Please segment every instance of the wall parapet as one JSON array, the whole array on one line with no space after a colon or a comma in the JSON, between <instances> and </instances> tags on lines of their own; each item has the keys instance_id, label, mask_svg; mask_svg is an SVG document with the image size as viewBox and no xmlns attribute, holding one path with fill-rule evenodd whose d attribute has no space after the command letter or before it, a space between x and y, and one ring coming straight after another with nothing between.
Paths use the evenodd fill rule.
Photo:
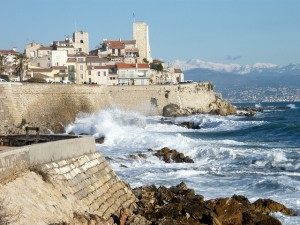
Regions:
<instances>
[{"instance_id":1,"label":"wall parapet","mask_svg":"<svg viewBox=\"0 0 300 225\"><path fill-rule=\"evenodd\" d=\"M4 151L0 151L0 169L1 173L0 178L0 183L10 179L10 177L12 178L16 175L23 172L31 166L40 165L47 163L68 159L80 156L87 154L95 153L96 151L95 141L94 137L78 137L80 138L75 138L44 143L29 145L19 148Z\"/></svg>"}]
</instances>

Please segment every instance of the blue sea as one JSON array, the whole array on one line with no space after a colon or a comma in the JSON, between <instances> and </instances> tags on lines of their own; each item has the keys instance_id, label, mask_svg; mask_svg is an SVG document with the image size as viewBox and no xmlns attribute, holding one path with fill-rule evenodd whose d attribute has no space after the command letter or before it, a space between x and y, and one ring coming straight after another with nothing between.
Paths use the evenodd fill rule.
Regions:
<instances>
[{"instance_id":1,"label":"blue sea","mask_svg":"<svg viewBox=\"0 0 300 225\"><path fill-rule=\"evenodd\" d=\"M260 103L255 104L263 108L263 112L257 112L254 117L234 116L195 115L170 119L173 124L161 123L161 116L145 116L135 112L124 111L114 108L110 108L91 114L83 114L78 117L75 122L67 127L67 132L73 131L77 134L88 133L96 137L105 136L105 142L101 145L97 145L97 149L103 154L111 159L110 162L112 167L123 181L128 182L133 188L138 186L151 184L168 186L175 185L183 181L198 194L203 195L206 200L219 197L230 197L235 194L244 195L252 202L260 198L270 198L283 204L299 213L294 217L285 216L279 213L272 214L284 224L291 225L300 225L300 103L284 103ZM150 149L157 150L165 147L175 149L194 159L195 163L191 164L166 163L155 157ZM197 130L189 129L175 125L185 121L192 121L200 125L201 129ZM128 155L146 154L146 158L131 159ZM244 106L256 106L253 104L236 104ZM285 105L289 108L280 108Z\"/></svg>"}]
</instances>

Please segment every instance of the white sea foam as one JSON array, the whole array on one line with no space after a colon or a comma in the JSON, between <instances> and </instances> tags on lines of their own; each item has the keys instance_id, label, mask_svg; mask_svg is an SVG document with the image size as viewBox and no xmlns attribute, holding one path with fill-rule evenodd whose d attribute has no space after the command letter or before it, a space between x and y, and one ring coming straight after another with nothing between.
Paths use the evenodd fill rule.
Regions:
<instances>
[{"instance_id":1,"label":"white sea foam","mask_svg":"<svg viewBox=\"0 0 300 225\"><path fill-rule=\"evenodd\" d=\"M97 149L107 156L113 159L110 163L112 167L122 179L127 181L133 187L149 184L164 185L168 186L175 185L182 181L186 182L190 188L194 188L197 193L204 194L206 198L227 197L233 194L244 194L252 199L260 197L279 197L278 201L286 199L299 199L299 173L300 161L290 159L289 152L287 148L278 147L277 143L272 143L270 149L270 143L257 140L251 136L244 138L245 131L240 135L237 131L258 126L265 124L263 114L253 119L231 116L227 117L208 115L196 115L172 119L173 124L161 123L159 116L147 117L137 113L124 111L117 109L111 108L89 115L83 114L77 118L75 122L66 128L67 132L73 131L77 134L84 133L96 136L105 136L105 142L101 145L97 145ZM165 147L177 150L194 159L195 164L165 163L153 155L154 151L148 151L149 148L156 150ZM185 121L189 121L200 124L201 129L197 130L189 129L175 125ZM136 154L144 153L146 158L129 159L129 154ZM294 208L296 201L290 203ZM267 188L273 184L275 188ZM250 133L255 131L251 128ZM266 180L262 183L261 178Z\"/></svg>"},{"instance_id":2,"label":"white sea foam","mask_svg":"<svg viewBox=\"0 0 300 225\"><path fill-rule=\"evenodd\" d=\"M295 104L289 104L286 106L292 109L296 109L297 108Z\"/></svg>"},{"instance_id":3,"label":"white sea foam","mask_svg":"<svg viewBox=\"0 0 300 225\"><path fill-rule=\"evenodd\" d=\"M254 107L258 108L262 108L262 107L261 103L258 103L254 105L256 106Z\"/></svg>"}]
</instances>

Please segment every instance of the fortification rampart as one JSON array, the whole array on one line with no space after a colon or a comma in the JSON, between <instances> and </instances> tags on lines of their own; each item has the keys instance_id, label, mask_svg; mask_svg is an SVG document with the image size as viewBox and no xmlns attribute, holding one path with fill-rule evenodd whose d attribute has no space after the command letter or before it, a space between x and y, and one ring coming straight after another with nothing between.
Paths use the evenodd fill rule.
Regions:
<instances>
[{"instance_id":1,"label":"fortification rampart","mask_svg":"<svg viewBox=\"0 0 300 225\"><path fill-rule=\"evenodd\" d=\"M85 85L33 84L25 83L22 85L14 85L12 84L0 85L1 96L0 99L0 122L5 123L19 124L22 120L34 125L46 127L58 132L63 130L63 126L74 120L79 113L84 112L94 112L100 109L111 106L116 106L128 110L137 111L144 114L161 115L164 106L170 103L176 104L184 108L189 107L199 109L200 112L207 113L221 106L216 104L217 98L209 83L201 83L178 85L133 86L107 86Z\"/></svg>"}]
</instances>

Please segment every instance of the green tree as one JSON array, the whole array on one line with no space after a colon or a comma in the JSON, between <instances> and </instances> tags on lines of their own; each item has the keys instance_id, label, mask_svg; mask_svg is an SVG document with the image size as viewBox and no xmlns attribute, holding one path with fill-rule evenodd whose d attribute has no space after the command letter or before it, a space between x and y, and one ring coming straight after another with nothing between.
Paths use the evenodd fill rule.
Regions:
<instances>
[{"instance_id":1,"label":"green tree","mask_svg":"<svg viewBox=\"0 0 300 225\"><path fill-rule=\"evenodd\" d=\"M15 69L17 74L20 78L20 81L23 81L23 75L28 63L28 58L25 53L21 53L15 56Z\"/></svg>"},{"instance_id":2,"label":"green tree","mask_svg":"<svg viewBox=\"0 0 300 225\"><path fill-rule=\"evenodd\" d=\"M161 63L150 63L150 69L151 69L161 72L163 71L163 67Z\"/></svg>"}]
</instances>

